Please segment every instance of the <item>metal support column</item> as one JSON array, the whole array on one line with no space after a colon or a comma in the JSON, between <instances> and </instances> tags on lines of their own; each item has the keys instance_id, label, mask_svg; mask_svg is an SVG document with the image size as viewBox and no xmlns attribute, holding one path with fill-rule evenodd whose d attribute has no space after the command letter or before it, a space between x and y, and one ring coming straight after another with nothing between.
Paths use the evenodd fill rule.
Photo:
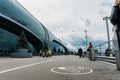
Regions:
<instances>
[{"instance_id":1,"label":"metal support column","mask_svg":"<svg viewBox=\"0 0 120 80\"><path fill-rule=\"evenodd\" d=\"M110 39L109 32L108 21L109 17L105 17L102 19L106 21L107 34L108 38L108 48L110 51Z\"/></svg>"}]
</instances>

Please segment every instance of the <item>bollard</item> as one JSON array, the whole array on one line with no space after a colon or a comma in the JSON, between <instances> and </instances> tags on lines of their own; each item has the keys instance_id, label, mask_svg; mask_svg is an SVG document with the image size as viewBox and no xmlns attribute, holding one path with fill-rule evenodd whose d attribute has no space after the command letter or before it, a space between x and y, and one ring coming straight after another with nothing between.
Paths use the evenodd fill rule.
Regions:
<instances>
[{"instance_id":1,"label":"bollard","mask_svg":"<svg viewBox=\"0 0 120 80\"><path fill-rule=\"evenodd\" d=\"M95 49L91 48L89 50L89 57L90 61L95 61L95 57L94 50Z\"/></svg>"}]
</instances>

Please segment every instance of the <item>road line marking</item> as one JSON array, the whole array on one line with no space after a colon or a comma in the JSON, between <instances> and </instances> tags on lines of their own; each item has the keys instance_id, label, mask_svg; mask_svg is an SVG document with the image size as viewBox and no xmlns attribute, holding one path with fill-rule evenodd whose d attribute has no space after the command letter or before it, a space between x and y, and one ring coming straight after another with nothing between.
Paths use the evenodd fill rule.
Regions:
<instances>
[{"instance_id":1,"label":"road line marking","mask_svg":"<svg viewBox=\"0 0 120 80\"><path fill-rule=\"evenodd\" d=\"M45 60L47 61L38 62L33 64L25 65L26 66L17 67L15 68L2 71L0 71L0 74L12 71L20 69L29 67L40 64L52 61L53 60Z\"/></svg>"}]
</instances>

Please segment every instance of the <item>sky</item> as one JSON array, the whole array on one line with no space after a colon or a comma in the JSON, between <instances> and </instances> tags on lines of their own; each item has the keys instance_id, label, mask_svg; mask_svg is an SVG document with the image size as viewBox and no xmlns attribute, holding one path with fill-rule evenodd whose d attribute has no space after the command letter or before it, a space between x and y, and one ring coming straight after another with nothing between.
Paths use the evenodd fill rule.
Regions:
<instances>
[{"instance_id":1,"label":"sky","mask_svg":"<svg viewBox=\"0 0 120 80\"><path fill-rule=\"evenodd\" d=\"M16 0L25 8L36 18L50 31L59 39L69 48L73 50L77 50L80 47L85 48L85 40L86 42L85 34L85 30L87 30L87 43L92 42L94 46L104 42L108 41L107 35L106 24L105 20L103 20L103 17L110 16L114 0ZM110 39L112 39L112 29L113 27L109 21L108 23L109 25Z\"/></svg>"}]
</instances>

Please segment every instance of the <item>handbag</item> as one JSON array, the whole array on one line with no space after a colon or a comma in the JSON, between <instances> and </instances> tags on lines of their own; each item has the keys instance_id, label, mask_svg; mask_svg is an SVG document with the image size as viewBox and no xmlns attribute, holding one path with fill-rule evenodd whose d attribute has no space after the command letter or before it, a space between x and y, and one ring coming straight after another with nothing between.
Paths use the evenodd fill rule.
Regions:
<instances>
[{"instance_id":1,"label":"handbag","mask_svg":"<svg viewBox=\"0 0 120 80\"><path fill-rule=\"evenodd\" d=\"M118 4L117 6L113 6L110 18L110 21L114 26L117 25L118 22L120 17L120 9Z\"/></svg>"}]
</instances>

